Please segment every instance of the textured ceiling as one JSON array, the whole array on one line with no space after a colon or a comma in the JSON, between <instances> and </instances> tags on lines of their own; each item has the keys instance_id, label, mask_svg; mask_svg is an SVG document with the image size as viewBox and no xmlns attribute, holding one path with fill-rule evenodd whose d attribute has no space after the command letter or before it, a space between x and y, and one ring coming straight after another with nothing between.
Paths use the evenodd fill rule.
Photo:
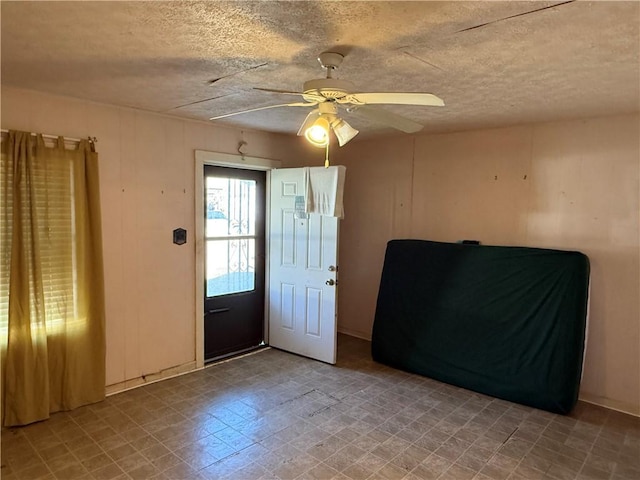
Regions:
<instances>
[{"instance_id":1,"label":"textured ceiling","mask_svg":"<svg viewBox=\"0 0 640 480\"><path fill-rule=\"evenodd\" d=\"M424 131L450 131L640 111L640 2L390 2L370 1L98 2L1 2L1 50L2 84L202 120L233 111L294 101L298 98L262 92L252 87L300 91L304 81L325 76L316 59L321 51L334 50L347 55L336 76L353 82L359 91L385 92L389 91L432 92L445 100L446 107L388 106L381 107L425 125ZM295 134L308 111L298 108L280 108L222 119L216 122L238 127ZM367 137L389 133L389 129L357 117L357 112L346 118Z\"/></svg>"}]
</instances>

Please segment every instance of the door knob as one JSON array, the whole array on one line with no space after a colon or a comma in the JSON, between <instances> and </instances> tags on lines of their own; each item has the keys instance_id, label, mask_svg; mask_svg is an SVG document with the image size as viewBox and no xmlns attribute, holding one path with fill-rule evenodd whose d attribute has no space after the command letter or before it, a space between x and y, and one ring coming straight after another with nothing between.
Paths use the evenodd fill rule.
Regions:
<instances>
[{"instance_id":1,"label":"door knob","mask_svg":"<svg viewBox=\"0 0 640 480\"><path fill-rule=\"evenodd\" d=\"M328 280L324 283L329 286L333 286L337 284L337 282L335 280L331 279Z\"/></svg>"}]
</instances>

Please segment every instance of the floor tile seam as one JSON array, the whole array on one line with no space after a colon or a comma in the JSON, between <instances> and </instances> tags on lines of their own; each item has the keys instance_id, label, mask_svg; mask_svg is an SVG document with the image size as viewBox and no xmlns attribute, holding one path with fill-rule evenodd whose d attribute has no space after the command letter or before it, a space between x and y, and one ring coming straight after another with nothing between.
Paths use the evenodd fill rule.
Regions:
<instances>
[{"instance_id":1,"label":"floor tile seam","mask_svg":"<svg viewBox=\"0 0 640 480\"><path fill-rule=\"evenodd\" d=\"M94 441L89 432L84 428L82 424L78 423L75 418L71 417L69 417L73 424L81 430L83 434L87 435L90 438ZM65 439L61 437L60 433L53 431L56 436L61 442L62 443L66 445Z\"/></svg>"},{"instance_id":2,"label":"floor tile seam","mask_svg":"<svg viewBox=\"0 0 640 480\"><path fill-rule=\"evenodd\" d=\"M588 453L582 460L580 460L576 458L567 456L560 453L560 456L568 458L572 460L576 460L581 462L580 469L579 467L578 471L581 471L585 464L588 457ZM562 466L562 462L560 465Z\"/></svg>"},{"instance_id":3,"label":"floor tile seam","mask_svg":"<svg viewBox=\"0 0 640 480\"><path fill-rule=\"evenodd\" d=\"M109 455L106 452L102 447L101 445L94 441L94 442L99 449L100 449L100 453L98 453L90 457L89 459L95 458L97 456L101 454L105 455L110 459L111 463L116 463L114 459ZM77 452L70 451L75 458L77 459L78 463L82 465L89 474L91 474L91 472L88 468L84 467L84 463L83 465L82 460L76 453ZM99 469L95 469L93 471L97 470Z\"/></svg>"},{"instance_id":4,"label":"floor tile seam","mask_svg":"<svg viewBox=\"0 0 640 480\"><path fill-rule=\"evenodd\" d=\"M513 469L513 473L514 472L519 469L519 468L523 463L523 462L527 457L535 445L535 443L532 443L532 444L527 451L522 457L519 461L515 468ZM532 466L529 467L535 470L542 472L542 471ZM545 470L544 474L546 475L546 471L547 471L549 467Z\"/></svg>"},{"instance_id":5,"label":"floor tile seam","mask_svg":"<svg viewBox=\"0 0 640 480\"><path fill-rule=\"evenodd\" d=\"M21 474L30 469L30 468L34 468L36 466L29 467L19 470L17 470L9 465L12 471L11 473L12 477L16 479L23 478ZM45 462L44 465L49 475L53 475L53 473L49 467Z\"/></svg>"},{"instance_id":6,"label":"floor tile seam","mask_svg":"<svg viewBox=\"0 0 640 480\"><path fill-rule=\"evenodd\" d=\"M502 448L509 440L515 433L518 429L517 426L514 430L502 443L484 463L483 467L479 470L481 471L495 456L499 454ZM526 452L518 461L518 463L509 473L509 475L516 470L526 455ZM473 442L456 460L456 461L468 451L469 451L475 442ZM527 453L530 452L534 445L533 443L528 449ZM508 456L509 455L501 454L508 457L513 458Z\"/></svg>"},{"instance_id":7,"label":"floor tile seam","mask_svg":"<svg viewBox=\"0 0 640 480\"><path fill-rule=\"evenodd\" d=\"M4 447L2 448L3 452L2 454L4 462L11 462L10 458L14 456L14 452L10 452L6 450L12 447ZM30 448L37 453L39 451L29 440L25 435L22 436L27 443ZM20 451L24 448L16 447L15 446L16 451ZM44 461L44 458L41 458L42 461ZM4 440L5 442L8 440ZM11 455L7 454L11 453ZM9 459L7 457L8 455Z\"/></svg>"},{"instance_id":8,"label":"floor tile seam","mask_svg":"<svg viewBox=\"0 0 640 480\"><path fill-rule=\"evenodd\" d=\"M127 429L127 430L131 430L136 427L141 429L147 433L148 434L153 436L153 434L147 430L144 425L146 424L142 423L141 423L136 420L128 415L126 415L126 412L122 412L130 419L130 423L132 423L135 425L132 427ZM115 432L115 435L121 435L122 432L120 432L115 429L111 427ZM98 442L94 440L95 444L96 443ZM127 443L131 443L128 441L127 439ZM90 433L88 435L91 437Z\"/></svg>"},{"instance_id":9,"label":"floor tile seam","mask_svg":"<svg viewBox=\"0 0 640 480\"><path fill-rule=\"evenodd\" d=\"M166 442L176 438L175 436L171 436L163 441L160 437L155 436L161 431L165 429L164 428L159 430L158 431L153 433L149 431L141 425L137 425L145 431L147 435L148 435L171 451L174 451L169 446L164 443ZM169 426L165 426L166 429ZM127 441L127 443L131 443L129 442Z\"/></svg>"},{"instance_id":10,"label":"floor tile seam","mask_svg":"<svg viewBox=\"0 0 640 480\"><path fill-rule=\"evenodd\" d=\"M580 472L585 467L587 460L590 456L592 451L593 451L596 441L597 438L599 434L595 437L594 442L590 442L589 447L585 452L586 454L581 467ZM567 445L564 442L563 441L563 445ZM568 444L567 447L572 448L572 447L568 446Z\"/></svg>"},{"instance_id":11,"label":"floor tile seam","mask_svg":"<svg viewBox=\"0 0 640 480\"><path fill-rule=\"evenodd\" d=\"M253 441L253 443L252 444L242 448L243 449L238 450L231 454L217 460L210 465L203 468L207 468L211 466L211 465L220 464L229 459L230 458L240 455L243 451L255 445L260 445L260 442ZM265 439L275 435L275 433L265 437Z\"/></svg>"},{"instance_id":12,"label":"floor tile seam","mask_svg":"<svg viewBox=\"0 0 640 480\"><path fill-rule=\"evenodd\" d=\"M82 461L73 451L69 450L68 451L76 461L75 463L81 466L86 472L86 473L90 473L88 469L82 464ZM56 478L59 478L56 474L51 468L48 462L46 461L45 460L45 464L50 473ZM54 457L54 458L50 460L54 460L59 457ZM68 468L71 465L68 465L68 466L64 468ZM64 469L60 469L61 471L65 469L63 468Z\"/></svg>"},{"instance_id":13,"label":"floor tile seam","mask_svg":"<svg viewBox=\"0 0 640 480\"><path fill-rule=\"evenodd\" d=\"M24 437L30 446L36 454L40 460L45 466L51 475L54 475L52 470L50 468L47 461L40 455L40 451L33 444L27 435L24 435ZM12 468L13 472L17 479L19 477L17 474L19 471L14 468ZM55 433L54 431L54 435L58 438L60 438Z\"/></svg>"},{"instance_id":14,"label":"floor tile seam","mask_svg":"<svg viewBox=\"0 0 640 480\"><path fill-rule=\"evenodd\" d=\"M481 471L475 471L472 469L468 467L461 465L456 462L455 462L447 468L440 476L446 475L448 471L455 467L457 467L472 473L473 475L472 479L476 477L480 472Z\"/></svg>"},{"instance_id":15,"label":"floor tile seam","mask_svg":"<svg viewBox=\"0 0 640 480\"><path fill-rule=\"evenodd\" d=\"M563 466L567 463L563 463L562 460L559 461L555 459L551 461L550 460L550 464L543 472L546 478L549 471L552 467L557 466L565 470L569 470ZM574 478L580 473L586 464L586 458L582 463L580 467L575 473ZM567 457L555 451L554 453L558 453L559 457ZM529 467L536 470L541 471L541 470L533 466ZM518 466L521 464L525 457L523 457L520 462ZM534 456L539 457L538 455L534 454ZM532 446L530 450L534 448ZM544 446L543 448L547 449ZM578 459L573 459L576 460Z\"/></svg>"},{"instance_id":16,"label":"floor tile seam","mask_svg":"<svg viewBox=\"0 0 640 480\"><path fill-rule=\"evenodd\" d=\"M597 470L607 474L607 478L611 478L613 475L615 470L615 466L610 472L607 472L600 469L594 468L594 470ZM586 461L582 466L578 473L578 477L587 467Z\"/></svg>"},{"instance_id":17,"label":"floor tile seam","mask_svg":"<svg viewBox=\"0 0 640 480\"><path fill-rule=\"evenodd\" d=\"M412 471L416 469L422 465L422 466L427 467L426 461L430 458L434 456L438 457L440 459L449 463L450 463L449 467L447 467L447 469L456 462L454 460L452 463L452 461L446 458L439 455L434 451L417 465Z\"/></svg>"}]
</instances>

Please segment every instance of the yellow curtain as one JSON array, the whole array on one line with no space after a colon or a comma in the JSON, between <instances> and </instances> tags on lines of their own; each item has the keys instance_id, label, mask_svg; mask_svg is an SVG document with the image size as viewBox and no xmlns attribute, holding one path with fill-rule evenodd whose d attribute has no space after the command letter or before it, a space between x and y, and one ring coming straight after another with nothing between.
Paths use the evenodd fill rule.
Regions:
<instances>
[{"instance_id":1,"label":"yellow curtain","mask_svg":"<svg viewBox=\"0 0 640 480\"><path fill-rule=\"evenodd\" d=\"M2 356L2 424L6 426L22 425L45 419L54 411L67 410L102 400L105 394L105 359L104 294L97 155L88 141L82 140L77 149L67 150L61 136L53 148L46 146L42 135L10 131L2 144L0 194L0 262L0 325Z\"/></svg>"}]
</instances>

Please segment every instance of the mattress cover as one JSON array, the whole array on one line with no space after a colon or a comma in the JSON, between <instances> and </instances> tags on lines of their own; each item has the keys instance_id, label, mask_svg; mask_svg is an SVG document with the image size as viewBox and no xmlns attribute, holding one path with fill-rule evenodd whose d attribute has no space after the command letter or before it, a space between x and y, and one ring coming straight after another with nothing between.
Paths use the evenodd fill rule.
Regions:
<instances>
[{"instance_id":1,"label":"mattress cover","mask_svg":"<svg viewBox=\"0 0 640 480\"><path fill-rule=\"evenodd\" d=\"M472 245L416 240L391 240L387 246L378 297L372 336L372 357L379 362L493 396L557 413L567 414L577 401L583 361L589 282L589 259L580 252L533 248Z\"/></svg>"}]
</instances>

